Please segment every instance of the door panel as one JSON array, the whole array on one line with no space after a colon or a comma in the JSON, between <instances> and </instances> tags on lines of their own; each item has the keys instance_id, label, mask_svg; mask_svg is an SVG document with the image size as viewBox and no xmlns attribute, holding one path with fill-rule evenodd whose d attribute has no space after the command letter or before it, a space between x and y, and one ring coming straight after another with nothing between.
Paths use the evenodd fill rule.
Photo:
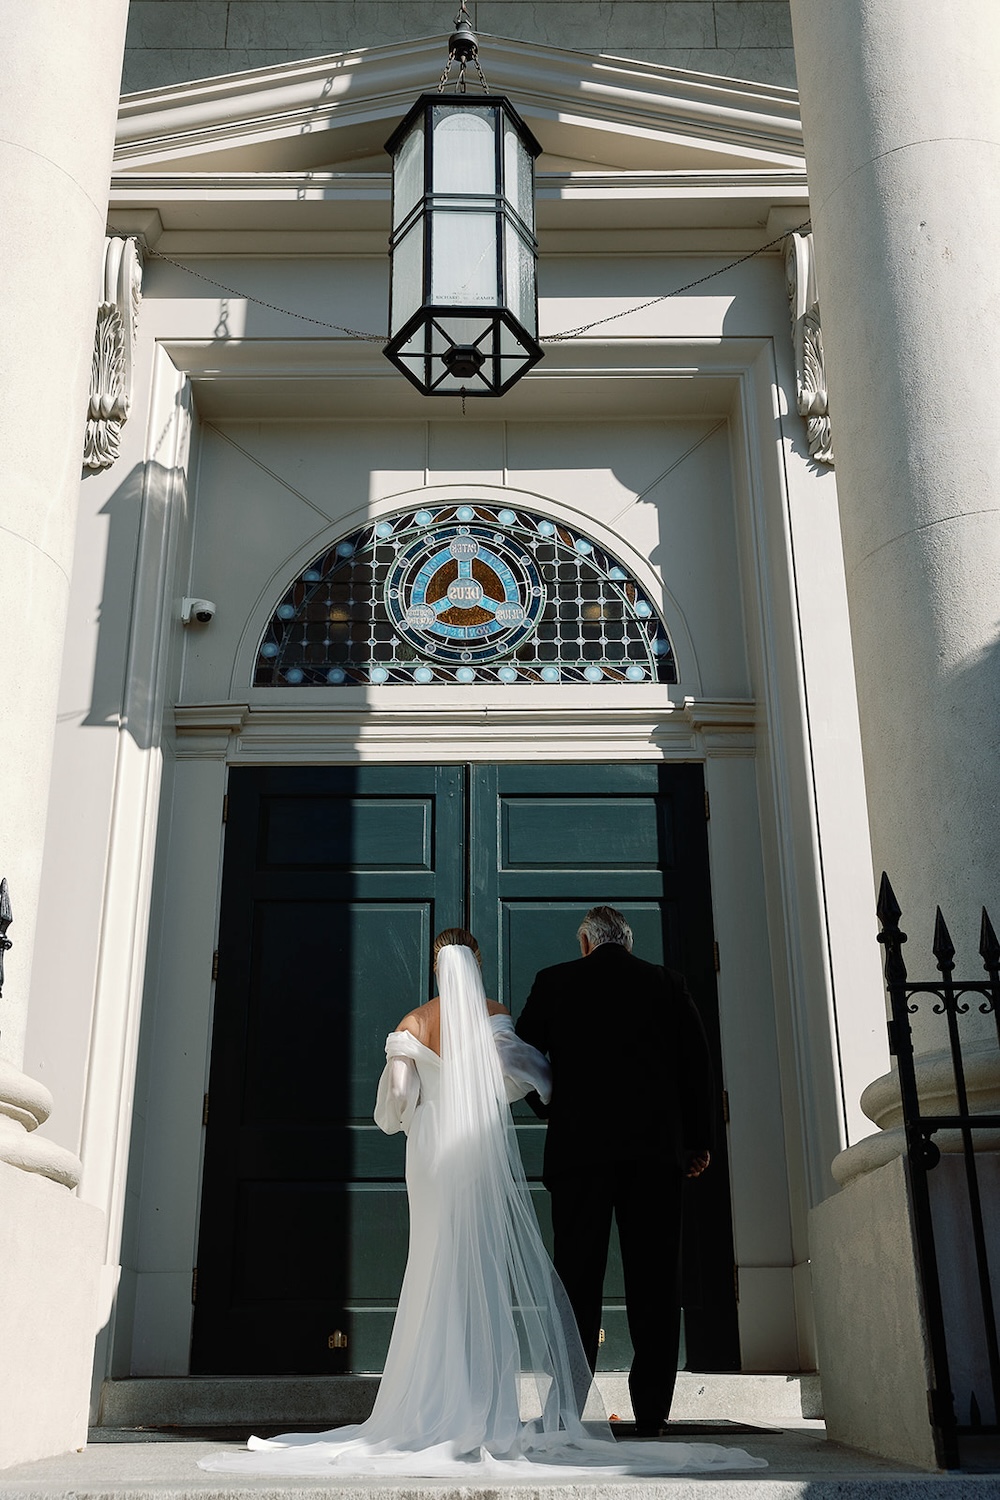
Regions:
<instances>
[{"instance_id":1,"label":"door panel","mask_svg":"<svg viewBox=\"0 0 1000 1500\"><path fill-rule=\"evenodd\" d=\"M703 775L697 765L632 764L476 767L474 772L472 842L482 852L497 828L498 858L483 858L472 891L472 923L495 974L499 998L518 1014L538 969L578 957L576 929L587 908L609 902L623 911L633 929L636 953L684 972L701 1011L718 1064L718 1028ZM697 1368L738 1368L731 1225L723 1124L720 1119L718 1155L713 1170L687 1193L684 1330L689 1356ZM620 1370L630 1363L619 1247L614 1234L605 1287L604 1341L599 1367ZM545 1130L522 1104L514 1110L527 1174L536 1180L540 1175ZM616 1108L628 1108L618 1099L614 1105L595 1090L595 1108L605 1110L613 1132Z\"/></svg>"},{"instance_id":2,"label":"door panel","mask_svg":"<svg viewBox=\"0 0 1000 1500\"><path fill-rule=\"evenodd\" d=\"M233 770L230 785L192 1366L195 1374L326 1373L380 1366L402 1273L407 1235L402 1136L385 1137L371 1115L386 1033L429 992L433 933L461 921L464 908L464 809L461 768L400 768ZM347 1334L347 1348L330 1346L336 1332Z\"/></svg>"},{"instance_id":3,"label":"door panel","mask_svg":"<svg viewBox=\"0 0 1000 1500\"><path fill-rule=\"evenodd\" d=\"M398 871L403 870L432 871L433 796L400 798L380 797L376 802L360 796L268 798L262 806L260 867L289 869L320 866L325 869Z\"/></svg>"},{"instance_id":4,"label":"door panel","mask_svg":"<svg viewBox=\"0 0 1000 1500\"><path fill-rule=\"evenodd\" d=\"M530 798L501 795L501 860L504 873L522 870L659 870L660 856L656 803L648 799L631 799L612 796L571 798L546 795Z\"/></svg>"},{"instance_id":5,"label":"door panel","mask_svg":"<svg viewBox=\"0 0 1000 1500\"><path fill-rule=\"evenodd\" d=\"M448 925L471 925L482 946L487 990L518 1014L538 968L578 956L575 931L587 907L610 901L622 908L634 928L636 952L686 972L718 1056L710 900L701 769L646 765L234 770L231 775L193 1361L196 1373L324 1373L381 1369L405 1261L407 1232L402 1136L384 1138L370 1119L386 1033L429 992L432 934ZM711 1174L693 1187L689 1201L685 1325L692 1362L699 1368L738 1368L725 1146ZM623 1368L629 1360L617 1239L609 1260L602 1368ZM549 1202L539 1180L545 1129L523 1105L515 1108L519 1141L544 1238L551 1244ZM594 1093L613 1131L616 1107ZM328 1347L336 1330L347 1334L347 1349Z\"/></svg>"}]
</instances>

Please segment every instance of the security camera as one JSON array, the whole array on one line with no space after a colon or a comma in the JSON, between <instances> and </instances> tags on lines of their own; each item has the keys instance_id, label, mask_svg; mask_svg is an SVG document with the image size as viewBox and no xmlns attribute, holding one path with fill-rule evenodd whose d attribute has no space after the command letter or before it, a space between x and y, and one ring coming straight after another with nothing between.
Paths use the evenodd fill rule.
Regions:
<instances>
[{"instance_id":1,"label":"security camera","mask_svg":"<svg viewBox=\"0 0 1000 1500\"><path fill-rule=\"evenodd\" d=\"M212 601L199 598L184 598L181 603L181 620L184 625L195 623L204 625L212 621L217 611L217 605Z\"/></svg>"}]
</instances>

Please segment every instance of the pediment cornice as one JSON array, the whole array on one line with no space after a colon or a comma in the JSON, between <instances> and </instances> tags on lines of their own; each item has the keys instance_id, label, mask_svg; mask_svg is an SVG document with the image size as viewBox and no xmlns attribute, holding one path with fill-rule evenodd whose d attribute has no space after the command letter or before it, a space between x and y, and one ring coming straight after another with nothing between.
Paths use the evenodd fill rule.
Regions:
<instances>
[{"instance_id":1,"label":"pediment cornice","mask_svg":"<svg viewBox=\"0 0 1000 1500\"><path fill-rule=\"evenodd\" d=\"M418 94L434 87L443 58L444 39L439 38L354 51L128 95L121 100L115 157L115 176L190 173L288 173L370 167L380 160L383 142ZM493 91L508 92L554 162L607 171L644 172L803 171L803 150L796 92L639 62L482 37L484 65Z\"/></svg>"}]
</instances>

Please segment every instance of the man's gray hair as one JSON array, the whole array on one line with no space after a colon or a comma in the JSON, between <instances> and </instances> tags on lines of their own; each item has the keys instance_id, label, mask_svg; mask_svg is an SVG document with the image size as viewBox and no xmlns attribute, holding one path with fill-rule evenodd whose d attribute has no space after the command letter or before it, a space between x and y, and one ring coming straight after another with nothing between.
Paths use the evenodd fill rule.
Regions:
<instances>
[{"instance_id":1,"label":"man's gray hair","mask_svg":"<svg viewBox=\"0 0 1000 1500\"><path fill-rule=\"evenodd\" d=\"M580 925L577 937L586 936L592 949L611 942L622 946L631 953L633 943L632 929L622 914L613 907L604 905L595 907L589 910Z\"/></svg>"}]
</instances>

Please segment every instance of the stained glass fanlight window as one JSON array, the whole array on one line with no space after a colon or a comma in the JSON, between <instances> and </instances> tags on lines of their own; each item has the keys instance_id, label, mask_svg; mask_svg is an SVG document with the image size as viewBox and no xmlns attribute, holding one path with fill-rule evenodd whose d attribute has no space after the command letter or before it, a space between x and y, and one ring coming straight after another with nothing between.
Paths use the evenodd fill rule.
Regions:
<instances>
[{"instance_id":1,"label":"stained glass fanlight window","mask_svg":"<svg viewBox=\"0 0 1000 1500\"><path fill-rule=\"evenodd\" d=\"M667 631L649 594L622 563L591 538L566 523L534 512L472 501L411 509L368 523L333 543L310 563L287 589L266 627L258 649L253 685L260 687L335 687L353 685L675 683L676 661Z\"/></svg>"}]
</instances>

